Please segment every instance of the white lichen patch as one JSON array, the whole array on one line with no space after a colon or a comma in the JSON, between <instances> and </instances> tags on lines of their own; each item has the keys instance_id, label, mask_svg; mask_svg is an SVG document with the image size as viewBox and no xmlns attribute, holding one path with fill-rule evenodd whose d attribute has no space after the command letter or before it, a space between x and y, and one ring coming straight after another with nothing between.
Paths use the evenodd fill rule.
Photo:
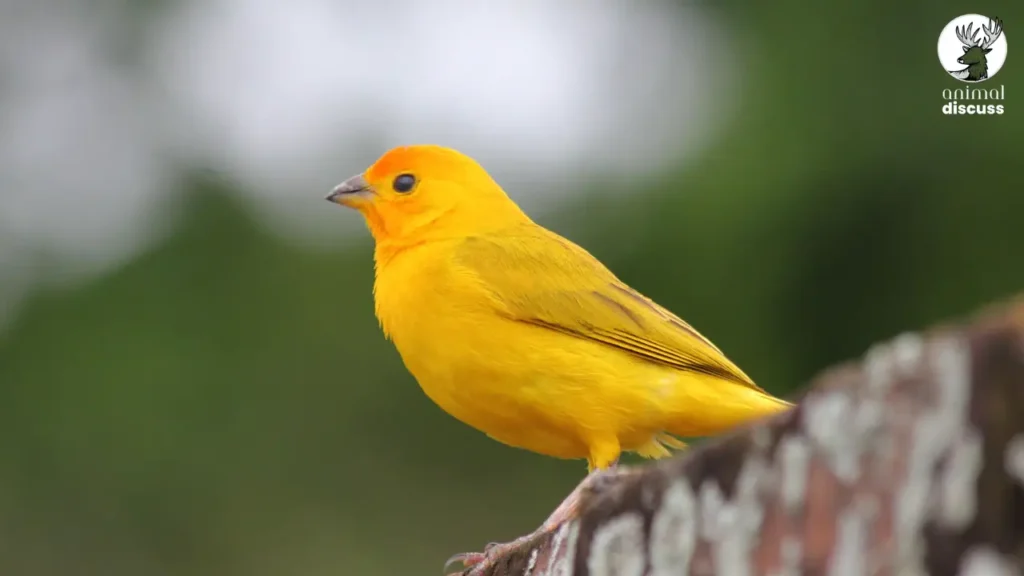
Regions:
<instances>
[{"instance_id":1,"label":"white lichen patch","mask_svg":"<svg viewBox=\"0 0 1024 576\"><path fill-rule=\"evenodd\" d=\"M887 487L892 485L899 473L897 464L899 455L897 451L898 442L897 440L902 431L896 432L880 435L872 442L872 454L873 464L872 471L874 475L882 485Z\"/></svg>"},{"instance_id":2,"label":"white lichen patch","mask_svg":"<svg viewBox=\"0 0 1024 576\"><path fill-rule=\"evenodd\" d=\"M890 346L891 354L891 361L900 376L909 376L915 374L920 368L924 355L924 340L918 333L907 332L899 335L893 339Z\"/></svg>"},{"instance_id":3,"label":"white lichen patch","mask_svg":"<svg viewBox=\"0 0 1024 576\"><path fill-rule=\"evenodd\" d=\"M638 512L627 512L605 521L595 530L587 562L588 572L593 576L643 576L646 563L645 555L646 549L643 528L643 518Z\"/></svg>"},{"instance_id":4,"label":"white lichen patch","mask_svg":"<svg viewBox=\"0 0 1024 576\"><path fill-rule=\"evenodd\" d=\"M862 443L870 442L874 439L874 435L880 431L883 427L885 422L885 408L882 402L879 400L868 398L862 400L855 411L853 419L853 431Z\"/></svg>"},{"instance_id":5,"label":"white lichen patch","mask_svg":"<svg viewBox=\"0 0 1024 576\"><path fill-rule=\"evenodd\" d=\"M877 344L871 347L866 353L864 359L864 366L867 386L870 392L883 395L889 390L894 382L895 378L911 376L919 371L924 355L925 344L923 338L917 333L908 332L899 335L888 342Z\"/></svg>"},{"instance_id":6,"label":"white lichen patch","mask_svg":"<svg viewBox=\"0 0 1024 576\"><path fill-rule=\"evenodd\" d=\"M767 454L762 451L747 454L736 480L734 501L760 504L759 496L763 492L774 489L778 481L774 468L770 464Z\"/></svg>"},{"instance_id":7,"label":"white lichen patch","mask_svg":"<svg viewBox=\"0 0 1024 576\"><path fill-rule=\"evenodd\" d=\"M701 537L709 541L717 540L727 526L719 526L731 524L732 519L726 516L731 513L722 490L715 480L708 479L703 481L699 490L700 533Z\"/></svg>"},{"instance_id":8,"label":"white lichen patch","mask_svg":"<svg viewBox=\"0 0 1024 576\"><path fill-rule=\"evenodd\" d=\"M829 565L828 573L832 576L867 576L869 572L868 560L872 557L868 548L871 524L877 512L877 506L873 501L858 500L840 512L837 520L836 539Z\"/></svg>"},{"instance_id":9,"label":"white lichen patch","mask_svg":"<svg viewBox=\"0 0 1024 576\"><path fill-rule=\"evenodd\" d=\"M804 405L804 429L816 448L823 456L829 468L842 483L851 484L858 479L860 472L860 460L864 450L862 438L857 432L854 426L856 412L852 400L848 394L842 391L829 391L809 396Z\"/></svg>"},{"instance_id":10,"label":"white lichen patch","mask_svg":"<svg viewBox=\"0 0 1024 576\"><path fill-rule=\"evenodd\" d=\"M803 559L803 545L800 539L791 535L786 535L780 543L780 566L771 572L771 576L799 576L803 573L801 566Z\"/></svg>"},{"instance_id":11,"label":"white lichen patch","mask_svg":"<svg viewBox=\"0 0 1024 576\"><path fill-rule=\"evenodd\" d=\"M967 421L967 411L969 407L971 388L971 360L969 347L960 337L950 336L934 344L934 358L935 378L939 388L939 410L951 419L956 419L958 423Z\"/></svg>"},{"instance_id":12,"label":"white lichen patch","mask_svg":"<svg viewBox=\"0 0 1024 576\"><path fill-rule=\"evenodd\" d=\"M780 485L779 498L786 512L792 515L799 514L803 507L806 497L810 469L811 453L811 447L807 439L798 435L789 435L780 440L777 450L776 460L780 470Z\"/></svg>"},{"instance_id":13,"label":"white lichen patch","mask_svg":"<svg viewBox=\"0 0 1024 576\"><path fill-rule=\"evenodd\" d=\"M579 523L575 520L564 524L559 528L552 540L552 548L549 562L553 562L550 569L550 576L572 576L574 569L576 546L579 530ZM564 547L565 551L560 557L559 554Z\"/></svg>"},{"instance_id":14,"label":"white lichen patch","mask_svg":"<svg viewBox=\"0 0 1024 576\"><path fill-rule=\"evenodd\" d=\"M930 506L935 499L942 500L942 494L935 494L935 471L945 455L968 431L968 412L971 388L970 369L971 360L969 349L961 339L955 336L948 336L931 345L928 355L932 361L932 380L936 385L936 403L933 409L916 417L917 421L912 430L905 478L897 493L895 505L894 535L897 551L896 565L898 570L911 574L924 574L921 531L931 512ZM969 463L970 457L969 451L963 459Z\"/></svg>"},{"instance_id":15,"label":"white lichen patch","mask_svg":"<svg viewBox=\"0 0 1024 576\"><path fill-rule=\"evenodd\" d=\"M887 421L894 422L899 418L899 407L888 405L890 391L899 380L908 380L920 375L925 367L926 341L919 333L908 332L899 335L890 341L873 345L866 353L863 360L863 382L861 400L854 417L854 430L861 435L860 441L867 445L865 451L873 456L872 474L886 484L895 471L893 467L896 454L896 446L892 435L881 433Z\"/></svg>"},{"instance_id":16,"label":"white lichen patch","mask_svg":"<svg viewBox=\"0 0 1024 576\"><path fill-rule=\"evenodd\" d=\"M955 442L939 481L939 519L947 528L958 529L966 529L977 514L977 495L976 490L977 482L983 466L983 439L979 433L969 430Z\"/></svg>"},{"instance_id":17,"label":"white lichen patch","mask_svg":"<svg viewBox=\"0 0 1024 576\"><path fill-rule=\"evenodd\" d=\"M697 542L697 527L698 513L696 497L688 481L681 479L674 482L665 490L661 503L653 518L649 543L649 553L651 565L650 576L673 576L687 573Z\"/></svg>"},{"instance_id":18,"label":"white lichen patch","mask_svg":"<svg viewBox=\"0 0 1024 576\"><path fill-rule=\"evenodd\" d=\"M1004 465L1007 473L1024 487L1024 434L1018 434L1011 439L1006 448L1004 456Z\"/></svg>"},{"instance_id":19,"label":"white lichen patch","mask_svg":"<svg viewBox=\"0 0 1024 576\"><path fill-rule=\"evenodd\" d=\"M916 369L916 364L920 363L920 352L923 348L923 343L920 337L915 334L908 333L900 336L889 342L875 344L866 352L863 359L864 381L864 389L868 396L878 398L884 398L891 389L897 377L906 375ZM915 339L918 346L916 350L919 356L914 359L915 345Z\"/></svg>"},{"instance_id":20,"label":"white lichen patch","mask_svg":"<svg viewBox=\"0 0 1024 576\"><path fill-rule=\"evenodd\" d=\"M966 552L963 556L958 574L962 576L1021 576L1021 572L1014 564L1011 559L1007 558L996 550L989 546L976 546Z\"/></svg>"},{"instance_id":21,"label":"white lichen patch","mask_svg":"<svg viewBox=\"0 0 1024 576\"><path fill-rule=\"evenodd\" d=\"M894 504L894 538L896 543L898 572L903 571L912 575L924 574L923 559L923 545L921 531L927 518L929 501L931 497L932 483L932 472L942 454L941 449L936 450L937 444L930 441L939 432L936 428L936 424L942 425L940 421L930 414L923 414L913 430L904 481L897 493Z\"/></svg>"},{"instance_id":22,"label":"white lichen patch","mask_svg":"<svg viewBox=\"0 0 1024 576\"><path fill-rule=\"evenodd\" d=\"M538 547L531 550L528 560L528 563L523 575L524 576L532 576L534 568L535 569L539 551Z\"/></svg>"},{"instance_id":23,"label":"white lichen patch","mask_svg":"<svg viewBox=\"0 0 1024 576\"><path fill-rule=\"evenodd\" d=\"M716 573L734 576L747 576L754 573L750 551L755 547L764 517L764 510L760 495L763 483L770 480L771 470L762 456L755 454L748 454L738 475L732 500L726 499L719 485L713 481L704 481L699 492L699 505L702 521L701 534L711 545Z\"/></svg>"},{"instance_id":24,"label":"white lichen patch","mask_svg":"<svg viewBox=\"0 0 1024 576\"><path fill-rule=\"evenodd\" d=\"M882 398L891 388L894 380L893 364L888 343L879 343L871 347L865 354L863 359L864 385L868 394Z\"/></svg>"}]
</instances>

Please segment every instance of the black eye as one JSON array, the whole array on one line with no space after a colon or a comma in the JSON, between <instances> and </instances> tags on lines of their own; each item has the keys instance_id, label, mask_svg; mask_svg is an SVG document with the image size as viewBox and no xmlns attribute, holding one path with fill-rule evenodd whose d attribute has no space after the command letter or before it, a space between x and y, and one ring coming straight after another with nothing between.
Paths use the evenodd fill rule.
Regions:
<instances>
[{"instance_id":1,"label":"black eye","mask_svg":"<svg viewBox=\"0 0 1024 576\"><path fill-rule=\"evenodd\" d=\"M406 173L397 176L393 182L393 188L396 192L405 193L410 191L416 183L415 177L411 174Z\"/></svg>"}]
</instances>

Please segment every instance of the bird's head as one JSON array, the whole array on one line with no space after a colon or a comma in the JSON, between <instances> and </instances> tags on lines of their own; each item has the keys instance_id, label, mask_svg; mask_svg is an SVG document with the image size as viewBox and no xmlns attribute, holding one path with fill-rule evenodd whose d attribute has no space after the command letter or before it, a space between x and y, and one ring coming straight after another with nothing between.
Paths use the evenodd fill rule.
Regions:
<instances>
[{"instance_id":1,"label":"bird's head","mask_svg":"<svg viewBox=\"0 0 1024 576\"><path fill-rule=\"evenodd\" d=\"M475 160L453 149L432 145L415 145L395 148L388 151L363 173L352 177L335 187L327 197L330 201L356 209L365 217L368 226L378 244L384 242L397 244L416 243L437 239L463 237L528 221L525 215L481 166Z\"/></svg>"}]
</instances>

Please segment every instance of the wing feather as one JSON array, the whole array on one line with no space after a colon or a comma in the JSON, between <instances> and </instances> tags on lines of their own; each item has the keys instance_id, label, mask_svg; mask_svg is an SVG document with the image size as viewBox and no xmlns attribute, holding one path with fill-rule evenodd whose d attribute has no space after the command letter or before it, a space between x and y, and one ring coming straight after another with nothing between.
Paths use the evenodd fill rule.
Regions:
<instances>
[{"instance_id":1,"label":"wing feather","mask_svg":"<svg viewBox=\"0 0 1024 576\"><path fill-rule=\"evenodd\" d=\"M537 226L525 226L514 231L492 236L478 236L465 239L455 252L455 263L478 279L497 304L499 312L516 321L527 323L597 342L628 353L643 360L682 370L709 375L761 390L711 342L680 318L624 284L600 262L580 247L551 232Z\"/></svg>"}]
</instances>

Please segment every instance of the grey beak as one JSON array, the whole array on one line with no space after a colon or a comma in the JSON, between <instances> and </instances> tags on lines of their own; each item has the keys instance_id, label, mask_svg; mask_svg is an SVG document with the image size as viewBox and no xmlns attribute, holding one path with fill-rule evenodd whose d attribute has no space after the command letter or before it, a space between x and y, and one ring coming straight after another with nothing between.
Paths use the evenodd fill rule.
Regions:
<instances>
[{"instance_id":1,"label":"grey beak","mask_svg":"<svg viewBox=\"0 0 1024 576\"><path fill-rule=\"evenodd\" d=\"M329 201L337 203L345 196L359 193L368 190L370 186L361 173L346 180L334 188L325 198Z\"/></svg>"}]
</instances>

